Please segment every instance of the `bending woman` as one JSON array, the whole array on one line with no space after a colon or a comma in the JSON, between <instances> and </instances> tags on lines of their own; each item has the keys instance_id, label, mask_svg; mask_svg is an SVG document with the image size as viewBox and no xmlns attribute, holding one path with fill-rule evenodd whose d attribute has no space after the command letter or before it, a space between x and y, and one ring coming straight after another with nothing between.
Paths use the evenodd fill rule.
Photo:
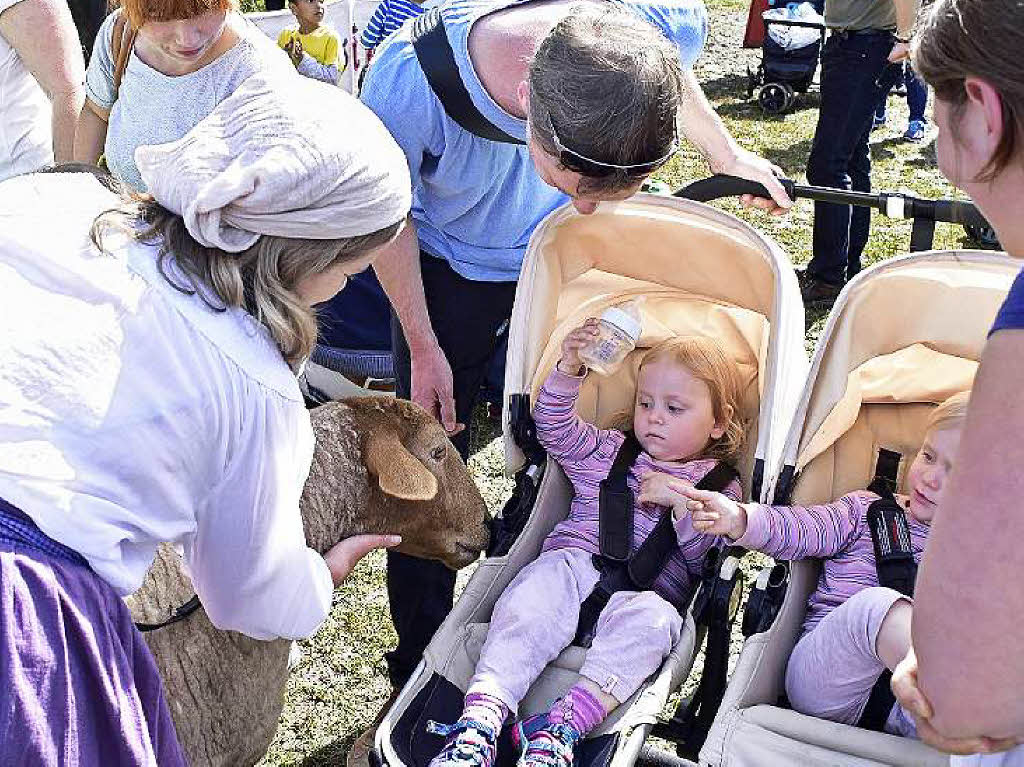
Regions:
<instances>
[{"instance_id":1,"label":"bending woman","mask_svg":"<svg viewBox=\"0 0 1024 767\"><path fill-rule=\"evenodd\" d=\"M310 636L329 612L332 590L369 548L398 542L389 535L345 540L323 556L306 546L298 504L313 452L313 434L294 373L311 351L317 331L310 306L328 298L397 234L410 208L410 185L404 157L378 119L341 90L296 77L280 88L255 76L179 142L138 150L136 160L153 197L126 199L108 191L91 173L27 175L0 183L0 357L0 658L0 681L7 697L0 711L0 735L6 764L183 764L155 664L120 597L138 589L161 541L179 544L198 595L213 623L260 639Z\"/></svg>"}]
</instances>

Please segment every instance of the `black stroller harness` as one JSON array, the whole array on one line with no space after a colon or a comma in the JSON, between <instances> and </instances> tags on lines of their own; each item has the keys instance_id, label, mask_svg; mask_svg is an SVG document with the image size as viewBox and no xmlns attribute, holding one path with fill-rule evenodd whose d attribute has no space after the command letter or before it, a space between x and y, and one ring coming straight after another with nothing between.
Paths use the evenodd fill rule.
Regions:
<instances>
[{"instance_id":1,"label":"black stroller harness","mask_svg":"<svg viewBox=\"0 0 1024 767\"><path fill-rule=\"evenodd\" d=\"M908 597L913 597L917 568L914 557L909 526L902 508L894 497L901 454L882 448L879 454L874 478L868 489L882 497L870 504L867 515L873 543L879 585L891 588ZM858 727L881 732L896 701L890 686L892 675L887 669L880 676L873 687L866 707L858 723Z\"/></svg>"},{"instance_id":2,"label":"black stroller harness","mask_svg":"<svg viewBox=\"0 0 1024 767\"><path fill-rule=\"evenodd\" d=\"M629 431L620 447L608 475L600 484L599 499L599 534L600 554L594 555L594 564L601 574L598 583L582 605L574 645L590 647L599 616L613 594L619 591L641 591L650 590L678 545L671 509L665 509L650 534L632 555L633 543L635 498L627 483L628 473L642 450L634 434ZM718 462L696 485L697 489L721 491L738 477L737 470L723 462Z\"/></svg>"}]
</instances>

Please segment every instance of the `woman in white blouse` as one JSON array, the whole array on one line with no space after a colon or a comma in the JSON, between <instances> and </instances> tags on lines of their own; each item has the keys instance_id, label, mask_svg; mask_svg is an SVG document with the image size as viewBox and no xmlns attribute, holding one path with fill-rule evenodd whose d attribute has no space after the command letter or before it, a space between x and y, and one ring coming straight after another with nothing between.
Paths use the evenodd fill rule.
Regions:
<instances>
[{"instance_id":1,"label":"woman in white blouse","mask_svg":"<svg viewBox=\"0 0 1024 767\"><path fill-rule=\"evenodd\" d=\"M294 373L311 351L317 330L310 306L327 299L399 232L410 206L409 177L404 157L375 115L341 91L303 78L289 78L285 88L254 76L178 142L139 149L135 157L154 198L126 202L88 173L23 175L0 184L0 509L0 679L14 704L0 706L0 736L5 760L30 764L183 764L152 658L119 597L137 590L161 540L180 544L198 595L214 624L259 638L301 638L313 633L329 611L332 589L369 548L397 543L391 535L350 538L322 556L306 546L297 504L313 453L313 435Z\"/></svg>"}]
</instances>

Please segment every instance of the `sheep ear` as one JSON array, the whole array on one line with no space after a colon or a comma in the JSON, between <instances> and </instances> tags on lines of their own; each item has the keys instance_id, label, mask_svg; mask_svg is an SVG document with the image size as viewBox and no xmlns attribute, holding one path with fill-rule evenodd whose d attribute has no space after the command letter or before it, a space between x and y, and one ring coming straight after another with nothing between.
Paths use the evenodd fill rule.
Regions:
<instances>
[{"instance_id":1,"label":"sheep ear","mask_svg":"<svg viewBox=\"0 0 1024 767\"><path fill-rule=\"evenodd\" d=\"M369 472L377 477L381 490L387 494L403 500L416 501L424 501L434 499L438 490L437 478L402 444L395 431L386 431L382 434L374 434L368 439L365 455L365 463Z\"/></svg>"}]
</instances>

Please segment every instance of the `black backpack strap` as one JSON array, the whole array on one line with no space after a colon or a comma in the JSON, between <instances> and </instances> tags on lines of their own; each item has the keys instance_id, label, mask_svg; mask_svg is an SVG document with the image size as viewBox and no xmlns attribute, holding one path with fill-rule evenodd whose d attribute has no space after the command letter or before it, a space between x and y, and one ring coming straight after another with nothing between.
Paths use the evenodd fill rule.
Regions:
<instances>
[{"instance_id":1,"label":"black backpack strap","mask_svg":"<svg viewBox=\"0 0 1024 767\"><path fill-rule=\"evenodd\" d=\"M474 105L461 77L445 29L439 8L435 7L426 11L414 20L411 33L412 43L420 65L431 88L449 117L470 133L495 142L524 145L523 141L509 135L490 122Z\"/></svg>"},{"instance_id":2,"label":"black backpack strap","mask_svg":"<svg viewBox=\"0 0 1024 767\"><path fill-rule=\"evenodd\" d=\"M628 568L633 590L645 590L650 589L678 544L671 510L666 508L655 527L629 562ZM738 472L727 463L719 462L694 486L698 489L721 492L738 476Z\"/></svg>"},{"instance_id":3,"label":"black backpack strap","mask_svg":"<svg viewBox=\"0 0 1024 767\"><path fill-rule=\"evenodd\" d=\"M608 475L600 484L599 497L599 544L602 557L614 561L625 562L632 552L634 496L627 483L628 473L642 450L634 434L630 431L625 433L625 438L617 453Z\"/></svg>"}]
</instances>

